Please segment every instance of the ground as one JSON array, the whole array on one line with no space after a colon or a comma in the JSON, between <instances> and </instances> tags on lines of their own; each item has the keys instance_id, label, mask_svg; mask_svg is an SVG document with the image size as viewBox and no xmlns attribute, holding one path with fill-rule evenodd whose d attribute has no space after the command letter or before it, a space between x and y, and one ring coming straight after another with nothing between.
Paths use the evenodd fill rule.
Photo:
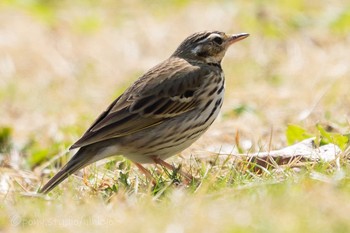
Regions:
<instances>
[{"instance_id":1,"label":"ground","mask_svg":"<svg viewBox=\"0 0 350 233\"><path fill-rule=\"evenodd\" d=\"M48 227L54 232L98 231L112 229L126 232L348 232L350 228L348 214L350 210L349 147L346 138L350 130L350 75L349 56L350 4L345 1L320 2L296 1L171 1L75 1L5 0L0 3L0 195L0 231L17 232L45 232ZM148 166L157 181L156 186L148 181L131 162L119 157L90 166L69 179L47 196L35 193L71 156L67 149L105 108L136 79L153 66L170 56L182 40L192 33L203 30L219 30L229 33L248 32L251 36L229 48L222 64L227 81L224 105L221 114L209 131L197 142L183 153L168 160L198 178L187 186L178 180L178 174L165 171L160 167ZM336 143L342 150L337 161L306 162L297 166L271 166L266 170L258 171L242 161L237 162L234 155L281 149L300 139L314 136L324 143Z\"/></svg>"}]
</instances>

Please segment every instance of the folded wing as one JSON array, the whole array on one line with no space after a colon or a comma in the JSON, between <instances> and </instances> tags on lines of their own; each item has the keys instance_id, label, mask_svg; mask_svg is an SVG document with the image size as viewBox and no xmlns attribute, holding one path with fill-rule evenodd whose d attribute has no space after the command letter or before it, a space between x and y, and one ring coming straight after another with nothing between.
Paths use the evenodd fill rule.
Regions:
<instances>
[{"instance_id":1,"label":"folded wing","mask_svg":"<svg viewBox=\"0 0 350 233\"><path fill-rule=\"evenodd\" d=\"M71 148L72 149L84 146L112 138L122 137L162 123L168 118L174 117L180 115L193 109L197 106L198 97L200 88L210 71L208 69L191 64L184 60L179 58L171 58L155 67L139 79L108 107L106 111L101 114L85 133Z\"/></svg>"}]
</instances>

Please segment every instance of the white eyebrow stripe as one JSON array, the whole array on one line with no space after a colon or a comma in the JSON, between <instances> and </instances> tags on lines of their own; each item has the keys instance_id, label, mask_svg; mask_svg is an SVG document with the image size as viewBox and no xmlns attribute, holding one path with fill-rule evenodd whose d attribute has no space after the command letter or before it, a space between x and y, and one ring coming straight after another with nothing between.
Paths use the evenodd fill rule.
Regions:
<instances>
[{"instance_id":1,"label":"white eyebrow stripe","mask_svg":"<svg viewBox=\"0 0 350 233\"><path fill-rule=\"evenodd\" d=\"M221 35L217 33L214 33L210 34L207 38L219 37L222 38L222 35Z\"/></svg>"},{"instance_id":2,"label":"white eyebrow stripe","mask_svg":"<svg viewBox=\"0 0 350 233\"><path fill-rule=\"evenodd\" d=\"M199 41L196 43L200 43L199 44L207 40L215 37L219 37L222 38L222 35L221 35L217 33L211 33L210 35Z\"/></svg>"}]
</instances>

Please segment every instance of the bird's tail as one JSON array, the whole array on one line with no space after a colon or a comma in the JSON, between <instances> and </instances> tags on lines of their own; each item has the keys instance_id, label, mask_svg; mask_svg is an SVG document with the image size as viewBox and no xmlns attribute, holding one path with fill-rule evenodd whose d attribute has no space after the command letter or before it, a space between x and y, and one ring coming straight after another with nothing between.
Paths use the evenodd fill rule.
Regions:
<instances>
[{"instance_id":1,"label":"bird's tail","mask_svg":"<svg viewBox=\"0 0 350 233\"><path fill-rule=\"evenodd\" d=\"M84 147L79 149L79 150L66 165L45 184L38 192L41 193L46 194L49 192L63 181L72 174L81 169L85 167L95 161L93 158L96 154L87 147Z\"/></svg>"}]
</instances>

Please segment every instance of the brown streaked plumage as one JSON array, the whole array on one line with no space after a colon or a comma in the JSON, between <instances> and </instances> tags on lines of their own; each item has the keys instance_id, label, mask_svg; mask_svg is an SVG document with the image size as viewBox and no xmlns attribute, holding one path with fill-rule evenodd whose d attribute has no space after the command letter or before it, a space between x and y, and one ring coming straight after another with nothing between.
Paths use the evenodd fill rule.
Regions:
<instances>
[{"instance_id":1,"label":"brown streaked plumage","mask_svg":"<svg viewBox=\"0 0 350 233\"><path fill-rule=\"evenodd\" d=\"M150 70L137 80L102 113L77 142L72 145L70 149L80 148L72 158L48 183L43 186L39 192L47 193L74 172L98 160L115 155L121 154L133 161L142 170L142 163L156 162L170 168L172 167L163 160L180 152L189 146L203 134L217 117L223 102L224 90L224 75L220 65L226 51L231 44L247 37L246 33L229 36L222 32L216 31L207 31L194 34L185 39L170 57Z\"/></svg>"}]
</instances>

